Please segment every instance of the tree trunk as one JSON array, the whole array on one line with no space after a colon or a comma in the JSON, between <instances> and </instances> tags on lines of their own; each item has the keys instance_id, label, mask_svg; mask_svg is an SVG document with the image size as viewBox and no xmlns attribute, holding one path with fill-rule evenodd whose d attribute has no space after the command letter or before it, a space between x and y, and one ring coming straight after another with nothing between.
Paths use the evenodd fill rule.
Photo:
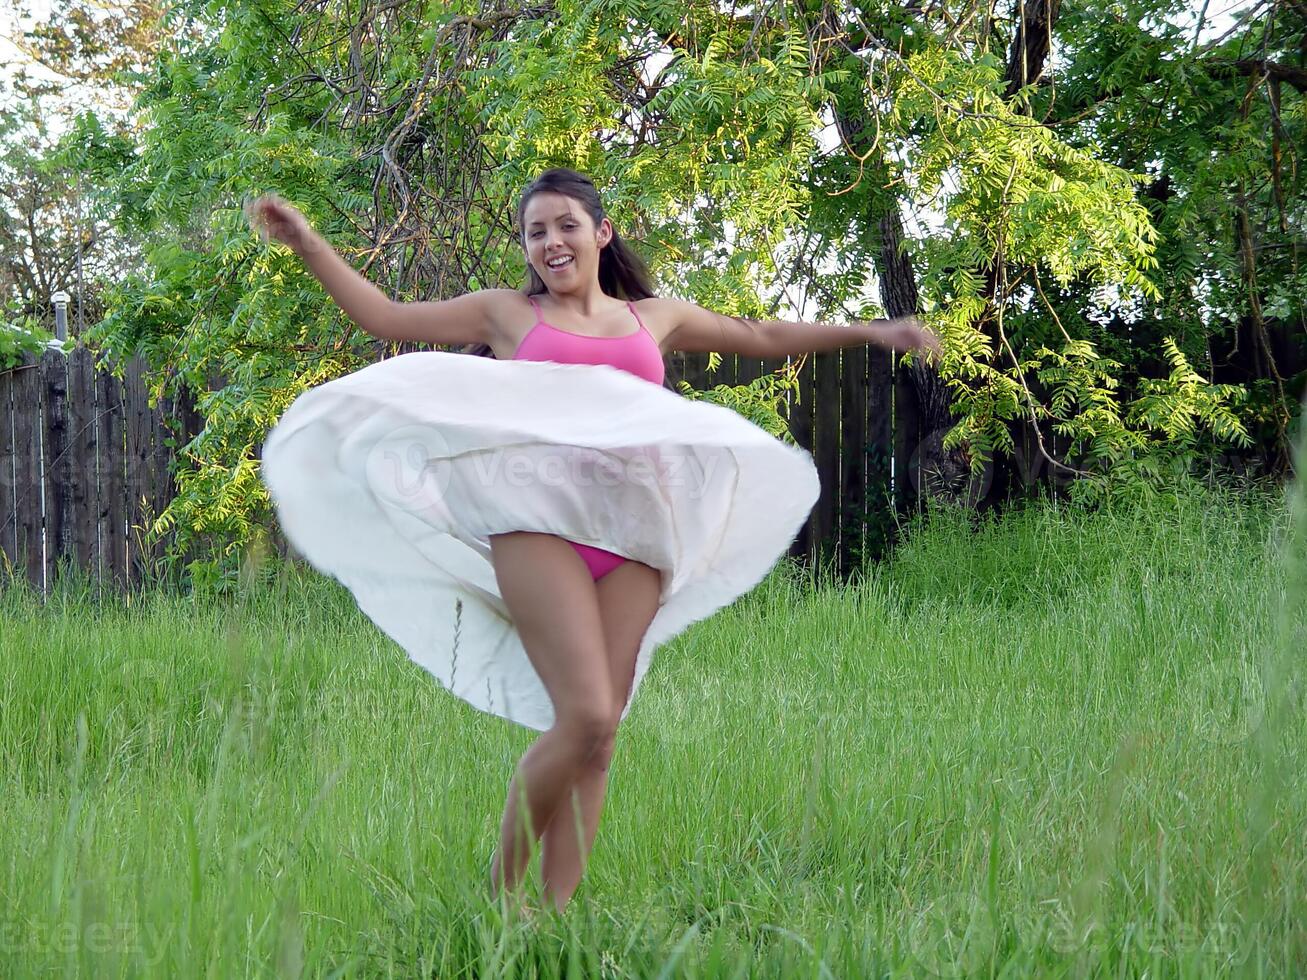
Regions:
<instances>
[{"instance_id":1,"label":"tree trunk","mask_svg":"<svg viewBox=\"0 0 1307 980\"><path fill-rule=\"evenodd\" d=\"M873 259L879 283L881 303L890 318L918 314L918 294L911 259L900 251L904 233L898 199L891 195L866 194L867 210L849 215L858 234L877 244ZM938 447L943 435L953 425L950 393L935 367L918 360L907 370L919 405L920 445L912 447L914 461L906 478L917 481L919 473L934 474L923 487L914 485L929 496L957 483L959 467L967 466L957 453L945 453ZM872 149L870 135L874 130L865 103L844 97L830 106L841 137L854 153L862 157ZM842 23L834 8L826 6L818 30L830 38L861 35L860 26ZM883 187L884 180L877 180L886 170L883 154L877 150L864 161L864 179ZM834 52L839 45L827 44L823 49Z\"/></svg>"},{"instance_id":2,"label":"tree trunk","mask_svg":"<svg viewBox=\"0 0 1307 980\"><path fill-rule=\"evenodd\" d=\"M961 452L943 450L942 440L953 424L950 393L936 367L915 358L907 371L917 397L920 422L918 446L913 447L907 477L914 482L914 488L924 495L974 503L987 487L982 487L970 475L969 463ZM880 247L876 262L882 303L889 317L909 316L917 312L918 295L910 259L900 252L902 225L900 213L895 209L883 211L879 218Z\"/></svg>"},{"instance_id":3,"label":"tree trunk","mask_svg":"<svg viewBox=\"0 0 1307 980\"><path fill-rule=\"evenodd\" d=\"M1020 18L1009 54L1005 78L1005 98L1012 99L1022 87L1036 82L1044 73L1052 30L1060 9L1060 0L1017 0L1017 12ZM980 327L990 339L999 361L1009 357L998 335L996 308L1007 298L998 295L1004 256L1000 254L978 270L983 283L981 296L986 301ZM1014 484L1015 461L1010 459L992 461L988 469L989 478L984 489L983 505L991 505L1008 496ZM1009 425L1015 442L1031 444L1037 439L1033 429L1036 423L1024 414ZM1017 111L1029 113L1028 105L1023 104L1013 107Z\"/></svg>"}]
</instances>

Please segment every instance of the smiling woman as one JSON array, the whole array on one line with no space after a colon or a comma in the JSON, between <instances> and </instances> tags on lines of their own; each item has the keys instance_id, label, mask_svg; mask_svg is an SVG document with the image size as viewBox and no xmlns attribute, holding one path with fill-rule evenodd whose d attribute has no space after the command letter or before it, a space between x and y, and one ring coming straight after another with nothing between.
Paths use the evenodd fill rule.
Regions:
<instances>
[{"instance_id":1,"label":"smiling woman","mask_svg":"<svg viewBox=\"0 0 1307 980\"><path fill-rule=\"evenodd\" d=\"M598 824L617 727L627 715L658 646L755 587L787 551L819 495L818 476L808 451L783 443L729 408L680 397L666 387L664 352L677 329L693 323L694 304L654 297L643 261L616 234L589 179L571 170L550 170L525 189L517 210L529 280L525 290L486 290L435 303L395 303L347 266L294 209L272 198L253 204L252 219L296 249L350 317L376 336L472 345L486 358L436 350L393 357L306 392L291 405L264 444L262 471L286 538L314 567L347 585L366 614L449 690L476 708L543 732L519 763L508 792L491 880L509 890L521 882L536 838L543 844L542 874L555 904L564 908L577 885Z\"/></svg>"},{"instance_id":2,"label":"smiling woman","mask_svg":"<svg viewBox=\"0 0 1307 980\"><path fill-rule=\"evenodd\" d=\"M606 214L592 180L565 167L545 171L525 188L518 201L516 219L527 264L527 281L522 292L529 298L545 298L550 306L547 314L538 301L532 303L532 320L518 323L526 331L514 332L502 349L513 351L514 358L522 354L524 337L538 326L582 336L604 338L648 331L664 364L660 383L669 391L677 391L665 361L667 331L658 329L664 318L652 309L637 314L636 305L655 296L648 269L639 255L621 237ZM463 352L495 358L497 345L489 342L467 346ZM572 329L591 321L597 329ZM589 359L568 357L568 361Z\"/></svg>"},{"instance_id":3,"label":"smiling woman","mask_svg":"<svg viewBox=\"0 0 1307 980\"><path fill-rule=\"evenodd\" d=\"M471 346L481 357L437 350L389 358L307 392L294 402L264 443L262 472L287 539L314 567L346 584L368 616L449 690L476 708L543 732L519 763L509 789L491 880L512 890L524 874L533 840L543 843L542 873L556 906L563 908L577 885L598 824L617 728L630 711L657 647L752 589L787 552L820 494L811 454L780 441L733 410L668 391L664 357L667 349L735 351L759 356L872 342L888 335L867 327L753 323L654 294L644 262L618 236L589 177L553 168L524 188L516 211L528 280L523 291L493 288L437 302L397 303L355 272L285 203L268 197L252 205L251 217L270 235L293 246L352 320L377 337Z\"/></svg>"}]
</instances>

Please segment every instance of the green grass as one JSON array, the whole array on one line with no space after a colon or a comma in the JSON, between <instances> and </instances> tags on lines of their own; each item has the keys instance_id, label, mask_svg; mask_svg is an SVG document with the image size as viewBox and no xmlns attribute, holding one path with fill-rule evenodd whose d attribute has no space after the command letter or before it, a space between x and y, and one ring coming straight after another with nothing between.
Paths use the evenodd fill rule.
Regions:
<instances>
[{"instance_id":1,"label":"green grass","mask_svg":"<svg viewBox=\"0 0 1307 980\"><path fill-rule=\"evenodd\" d=\"M220 602L156 593L129 605L95 602L70 587L42 606L17 588L0 596L0 841L0 973L9 976L816 976L1287 976L1307 969L1307 806L1303 677L1306 522L1298 502L1296 551L1283 547L1295 520L1282 499L1191 489L1172 502L1094 515L1043 504L973 528L965 515L938 513L854 589L809 588L783 564L751 594L663 647L618 738L606 808L590 869L566 916L508 928L481 889L513 765L535 735L472 709L446 693L364 618L341 588L310 571Z\"/></svg>"}]
</instances>

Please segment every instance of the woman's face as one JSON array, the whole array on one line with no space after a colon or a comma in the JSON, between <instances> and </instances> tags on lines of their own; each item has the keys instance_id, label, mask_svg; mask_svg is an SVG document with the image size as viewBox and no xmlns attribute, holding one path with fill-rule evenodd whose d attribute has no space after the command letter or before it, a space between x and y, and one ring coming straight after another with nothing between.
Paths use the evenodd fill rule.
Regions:
<instances>
[{"instance_id":1,"label":"woman's face","mask_svg":"<svg viewBox=\"0 0 1307 980\"><path fill-rule=\"evenodd\" d=\"M570 292L598 279L599 251L612 239L612 224L605 216L597 229L580 201L559 193L542 191L534 194L528 200L523 216L524 247L528 261L551 292Z\"/></svg>"}]
</instances>

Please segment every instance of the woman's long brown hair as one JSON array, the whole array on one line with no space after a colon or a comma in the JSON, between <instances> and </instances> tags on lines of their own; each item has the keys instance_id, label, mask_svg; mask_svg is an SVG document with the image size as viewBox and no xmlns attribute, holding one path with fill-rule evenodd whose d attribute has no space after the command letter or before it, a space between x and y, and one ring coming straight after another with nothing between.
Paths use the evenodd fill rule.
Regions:
<instances>
[{"instance_id":1,"label":"woman's long brown hair","mask_svg":"<svg viewBox=\"0 0 1307 980\"><path fill-rule=\"evenodd\" d=\"M655 296L647 266L641 257L620 236L614 226L611 240L600 250L598 275L601 291L620 300L634 301ZM541 192L552 192L565 195L581 203L597 228L606 215L596 187L589 177L568 168L553 168L543 172L524 188L518 202L516 219L519 235L522 229L526 205L532 196ZM547 287L528 261L524 295L531 296L546 293ZM461 352L479 356L495 357L490 344L465 345ZM664 355L665 376L662 386L677 392L672 376L677 373Z\"/></svg>"}]
</instances>

